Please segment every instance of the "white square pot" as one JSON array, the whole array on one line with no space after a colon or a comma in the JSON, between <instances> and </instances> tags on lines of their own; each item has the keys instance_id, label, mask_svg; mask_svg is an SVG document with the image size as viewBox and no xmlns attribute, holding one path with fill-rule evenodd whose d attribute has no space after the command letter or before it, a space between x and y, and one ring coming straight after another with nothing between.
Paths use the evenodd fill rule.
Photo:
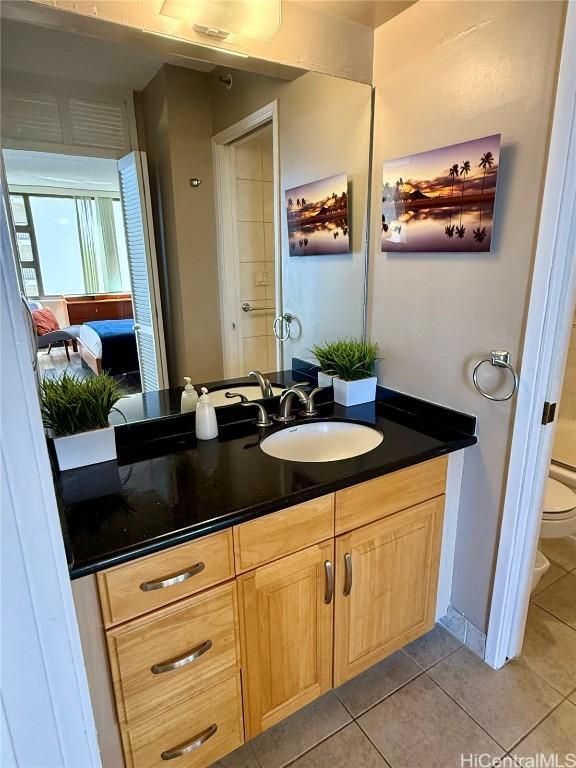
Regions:
<instances>
[{"instance_id":1,"label":"white square pot","mask_svg":"<svg viewBox=\"0 0 576 768\"><path fill-rule=\"evenodd\" d=\"M58 438L54 438L54 445L60 471L66 470L113 460L117 458L114 427L110 427Z\"/></svg>"},{"instance_id":2,"label":"white square pot","mask_svg":"<svg viewBox=\"0 0 576 768\"><path fill-rule=\"evenodd\" d=\"M377 377L373 377L352 381L346 381L342 380L338 377L334 377L333 382L335 402L345 406L351 406L374 401L376 396L376 391Z\"/></svg>"},{"instance_id":3,"label":"white square pot","mask_svg":"<svg viewBox=\"0 0 576 768\"><path fill-rule=\"evenodd\" d=\"M319 370L317 375L318 381L318 387L330 387L333 385L333 381L334 375L329 375Z\"/></svg>"}]
</instances>

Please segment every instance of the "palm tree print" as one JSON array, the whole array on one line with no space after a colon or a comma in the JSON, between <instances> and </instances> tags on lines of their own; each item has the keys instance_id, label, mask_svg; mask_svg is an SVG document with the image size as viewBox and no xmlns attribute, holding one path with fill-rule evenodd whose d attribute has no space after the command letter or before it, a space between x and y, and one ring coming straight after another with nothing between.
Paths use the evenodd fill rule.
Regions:
<instances>
[{"instance_id":1,"label":"palm tree print","mask_svg":"<svg viewBox=\"0 0 576 768\"><path fill-rule=\"evenodd\" d=\"M483 228L478 227L477 229L473 230L473 237L476 242L482 243L486 237L487 236L487 232L486 227L481 227Z\"/></svg>"},{"instance_id":2,"label":"palm tree print","mask_svg":"<svg viewBox=\"0 0 576 768\"><path fill-rule=\"evenodd\" d=\"M451 196L453 196L453 193L456 176L457 178L459 174L459 168L458 163L454 163L450 168L448 172L449 175L452 180L451 192Z\"/></svg>"},{"instance_id":3,"label":"palm tree print","mask_svg":"<svg viewBox=\"0 0 576 768\"><path fill-rule=\"evenodd\" d=\"M471 165L470 161L466 160L462 164L460 168L460 176L463 177L462 188L462 196L463 198L466 177L470 173L471 169Z\"/></svg>"},{"instance_id":4,"label":"palm tree print","mask_svg":"<svg viewBox=\"0 0 576 768\"><path fill-rule=\"evenodd\" d=\"M466 227L462 225L461 225L457 227L456 226L455 230L457 238L462 239L463 239L466 231Z\"/></svg>"},{"instance_id":5,"label":"palm tree print","mask_svg":"<svg viewBox=\"0 0 576 768\"><path fill-rule=\"evenodd\" d=\"M455 225L451 224L450 224L445 227L445 234L448 238L452 238L454 235L455 229Z\"/></svg>"},{"instance_id":6,"label":"palm tree print","mask_svg":"<svg viewBox=\"0 0 576 768\"><path fill-rule=\"evenodd\" d=\"M482 187L481 194L483 194L486 174L488 168L492 168L494 164L494 157L492 151L488 151L482 155L480 160L479 167L483 168L484 172L482 182Z\"/></svg>"}]
</instances>

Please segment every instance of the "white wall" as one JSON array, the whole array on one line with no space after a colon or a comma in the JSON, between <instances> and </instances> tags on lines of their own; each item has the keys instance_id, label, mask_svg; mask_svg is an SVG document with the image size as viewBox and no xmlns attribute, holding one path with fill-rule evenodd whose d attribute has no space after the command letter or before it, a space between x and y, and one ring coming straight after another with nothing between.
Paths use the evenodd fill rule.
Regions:
<instances>
[{"instance_id":1,"label":"white wall","mask_svg":"<svg viewBox=\"0 0 576 768\"><path fill-rule=\"evenodd\" d=\"M376 30L374 68L376 95L372 222L379 234L382 160L501 132L502 148L491 254L380 254L379 236L374 236L371 265L369 326L371 337L380 344L385 359L379 370L380 384L477 415L479 444L467 452L463 476L452 603L480 629L486 627L515 402L493 403L480 397L471 384L472 364L493 348L508 349L518 367L539 211L565 5L558 2L434 2L423 0Z\"/></svg>"}]
</instances>

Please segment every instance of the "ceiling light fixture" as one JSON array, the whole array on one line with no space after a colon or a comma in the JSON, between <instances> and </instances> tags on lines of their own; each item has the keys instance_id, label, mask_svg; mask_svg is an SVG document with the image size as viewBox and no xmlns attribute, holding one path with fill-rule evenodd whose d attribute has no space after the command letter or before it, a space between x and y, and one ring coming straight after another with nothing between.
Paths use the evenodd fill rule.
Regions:
<instances>
[{"instance_id":1,"label":"ceiling light fixture","mask_svg":"<svg viewBox=\"0 0 576 768\"><path fill-rule=\"evenodd\" d=\"M184 38L150 30L142 29L141 31L147 34L162 38L200 47L209 50L224 54L241 58L249 58L249 55L245 53L207 44ZM178 56L183 54L174 54Z\"/></svg>"},{"instance_id":2,"label":"ceiling light fixture","mask_svg":"<svg viewBox=\"0 0 576 768\"><path fill-rule=\"evenodd\" d=\"M160 10L160 15L171 17L191 26L205 34L220 37L231 34L255 40L268 41L279 28L281 21L281 0L164 0Z\"/></svg>"}]
</instances>

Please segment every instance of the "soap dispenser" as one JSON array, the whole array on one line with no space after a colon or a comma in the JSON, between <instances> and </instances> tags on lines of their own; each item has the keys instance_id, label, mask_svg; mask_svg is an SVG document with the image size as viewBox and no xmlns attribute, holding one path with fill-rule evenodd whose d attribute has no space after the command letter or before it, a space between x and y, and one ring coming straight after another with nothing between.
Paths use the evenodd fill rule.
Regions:
<instances>
[{"instance_id":1,"label":"soap dispenser","mask_svg":"<svg viewBox=\"0 0 576 768\"><path fill-rule=\"evenodd\" d=\"M181 399L181 413L194 412L197 407L199 399L197 392L191 382L191 377L183 377L186 384Z\"/></svg>"},{"instance_id":2,"label":"soap dispenser","mask_svg":"<svg viewBox=\"0 0 576 768\"><path fill-rule=\"evenodd\" d=\"M211 403L207 389L203 386L202 391L196 411L196 437L201 440L209 440L218 437L218 428L215 409Z\"/></svg>"}]
</instances>

